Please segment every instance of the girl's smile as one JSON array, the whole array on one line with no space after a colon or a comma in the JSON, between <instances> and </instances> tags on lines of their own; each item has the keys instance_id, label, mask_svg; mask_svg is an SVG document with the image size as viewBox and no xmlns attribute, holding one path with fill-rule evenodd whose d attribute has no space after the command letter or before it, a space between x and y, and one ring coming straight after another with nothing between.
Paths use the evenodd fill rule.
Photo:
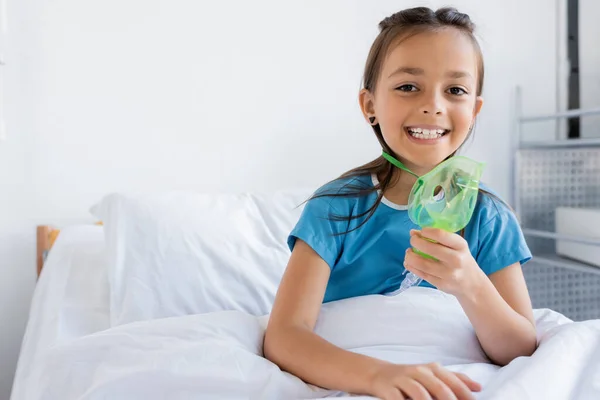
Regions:
<instances>
[{"instance_id":1,"label":"girl's smile","mask_svg":"<svg viewBox=\"0 0 600 400\"><path fill-rule=\"evenodd\" d=\"M447 129L440 126L434 125L411 125L404 128L404 129L410 140L418 144L429 145L436 144L440 142L444 137L450 133L450 129Z\"/></svg>"}]
</instances>

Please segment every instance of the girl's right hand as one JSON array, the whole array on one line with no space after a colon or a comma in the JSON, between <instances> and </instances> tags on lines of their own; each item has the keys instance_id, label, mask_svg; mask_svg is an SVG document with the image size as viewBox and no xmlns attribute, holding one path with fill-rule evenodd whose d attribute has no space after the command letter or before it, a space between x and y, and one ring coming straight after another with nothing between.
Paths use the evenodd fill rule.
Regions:
<instances>
[{"instance_id":1,"label":"girl's right hand","mask_svg":"<svg viewBox=\"0 0 600 400\"><path fill-rule=\"evenodd\" d=\"M402 400L406 399L419 400L461 400L474 399L472 391L481 391L481 386L463 374L449 371L437 363L416 365L406 365L384 364L372 377L372 395L384 400Z\"/></svg>"}]
</instances>

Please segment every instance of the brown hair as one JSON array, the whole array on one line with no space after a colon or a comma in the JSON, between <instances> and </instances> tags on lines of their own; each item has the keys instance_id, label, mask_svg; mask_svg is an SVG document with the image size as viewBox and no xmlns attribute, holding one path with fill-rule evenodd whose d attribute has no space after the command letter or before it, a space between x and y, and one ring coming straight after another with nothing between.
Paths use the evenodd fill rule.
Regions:
<instances>
[{"instance_id":1,"label":"brown hair","mask_svg":"<svg viewBox=\"0 0 600 400\"><path fill-rule=\"evenodd\" d=\"M400 11L382 20L379 24L379 32L370 49L364 70L362 82L363 88L374 94L376 86L384 61L392 46L403 40L423 32L433 32L448 28L457 29L471 39L478 57L478 79L476 91L477 96L481 95L483 90L484 72L483 55L474 34L475 26L468 15L459 12L454 8L449 7L441 8L435 11L426 7L417 7ZM364 212L354 216L331 216L336 220L348 220L360 218L367 216L355 229L359 228L373 215L383 198L385 190L397 182L400 171L395 174L395 167L380 155L373 161L348 171L329 183L344 179L349 180L341 189L317 192L311 196L309 200L321 197L358 197L379 191L376 202ZM395 154L385 142L379 124L374 124L372 128L383 150L397 158ZM348 178L375 174L382 179L374 186L359 183L360 181ZM465 141L471 136L471 129ZM451 154L448 158L454 156L456 152ZM480 192L488 193L480 189Z\"/></svg>"}]
</instances>

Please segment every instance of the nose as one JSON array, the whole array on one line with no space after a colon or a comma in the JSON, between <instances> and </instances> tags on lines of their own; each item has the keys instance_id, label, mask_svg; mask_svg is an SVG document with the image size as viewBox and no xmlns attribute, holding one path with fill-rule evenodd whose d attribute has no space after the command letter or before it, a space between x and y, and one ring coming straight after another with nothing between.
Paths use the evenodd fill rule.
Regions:
<instances>
[{"instance_id":1,"label":"nose","mask_svg":"<svg viewBox=\"0 0 600 400\"><path fill-rule=\"evenodd\" d=\"M443 99L441 99L439 95L435 93L431 93L430 95L424 96L423 103L420 108L420 111L425 114L430 114L441 115L443 112Z\"/></svg>"}]
</instances>

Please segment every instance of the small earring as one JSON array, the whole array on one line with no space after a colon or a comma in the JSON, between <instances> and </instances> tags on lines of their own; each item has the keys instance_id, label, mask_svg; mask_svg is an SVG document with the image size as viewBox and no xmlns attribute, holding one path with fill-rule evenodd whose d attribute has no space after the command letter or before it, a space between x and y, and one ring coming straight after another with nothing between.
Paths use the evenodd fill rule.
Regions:
<instances>
[{"instance_id":1,"label":"small earring","mask_svg":"<svg viewBox=\"0 0 600 400\"><path fill-rule=\"evenodd\" d=\"M374 125L375 119L375 117L370 117L369 120L372 125Z\"/></svg>"}]
</instances>

